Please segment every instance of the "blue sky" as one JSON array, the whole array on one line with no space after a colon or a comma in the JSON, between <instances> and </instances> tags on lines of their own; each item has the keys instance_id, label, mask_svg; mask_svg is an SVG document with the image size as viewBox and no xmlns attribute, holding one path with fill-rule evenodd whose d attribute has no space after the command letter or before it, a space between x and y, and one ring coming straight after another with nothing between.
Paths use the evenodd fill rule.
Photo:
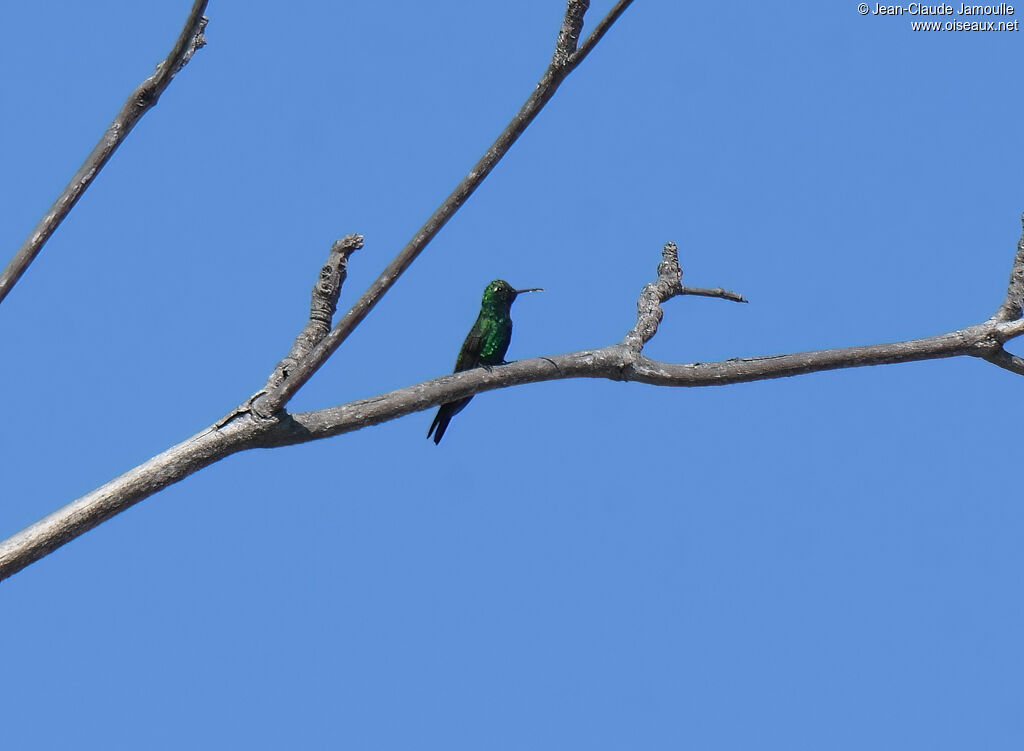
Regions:
<instances>
[{"instance_id":1,"label":"blue sky","mask_svg":"<svg viewBox=\"0 0 1024 751\"><path fill-rule=\"evenodd\" d=\"M946 360L695 391L583 380L533 385L482 395L454 420L440 448L425 439L430 412L316 444L235 456L153 497L0 585L3 741L6 748L709 749L1019 749L1022 735L1024 516L1017 488L1021 380L982 361ZM547 288L516 303L511 359L607 345L630 329L638 289L652 278L664 241L678 242L688 284L739 289L751 305L693 298L671 300L650 356L692 362L940 334L987 318L1002 298L1023 212L1019 33L912 32L909 17L859 16L855 3L684 3L637 0L488 180L292 406L312 410L448 373L490 279ZM305 320L309 290L333 239L362 232L367 246L353 257L341 305L351 304L463 175L531 91L549 56L564 6L560 0L513 3L212 3L208 43L139 125L0 309L4 417L0 534L4 537L209 424L259 387ZM2 49L3 241L8 256L27 235L130 92L168 51L192 3L95 2L12 3ZM612 3L594 0L591 26Z\"/></svg>"}]
</instances>

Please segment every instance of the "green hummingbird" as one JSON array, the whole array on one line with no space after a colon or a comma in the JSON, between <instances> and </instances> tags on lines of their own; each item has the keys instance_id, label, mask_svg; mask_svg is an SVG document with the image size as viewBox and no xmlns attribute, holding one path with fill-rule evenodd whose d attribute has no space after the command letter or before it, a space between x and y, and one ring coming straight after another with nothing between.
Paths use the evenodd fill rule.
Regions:
<instances>
[{"instance_id":1,"label":"green hummingbird","mask_svg":"<svg viewBox=\"0 0 1024 751\"><path fill-rule=\"evenodd\" d=\"M488 367L502 364L511 340L512 322L510 315L511 306L518 294L542 290L541 288L515 289L504 280L494 280L484 289L480 314L461 347L453 372L469 370L479 366ZM433 435L434 443L438 445L452 418L468 404L472 397L466 397L440 406L427 434L428 439Z\"/></svg>"}]
</instances>

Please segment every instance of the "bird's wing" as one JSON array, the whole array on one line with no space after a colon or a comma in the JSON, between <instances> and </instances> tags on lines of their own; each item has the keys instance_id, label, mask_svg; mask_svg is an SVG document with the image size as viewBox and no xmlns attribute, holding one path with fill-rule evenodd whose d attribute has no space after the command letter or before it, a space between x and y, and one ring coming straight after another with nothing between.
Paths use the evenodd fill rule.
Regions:
<instances>
[{"instance_id":1,"label":"bird's wing","mask_svg":"<svg viewBox=\"0 0 1024 751\"><path fill-rule=\"evenodd\" d=\"M487 330L491 323L489 319L481 316L476 321L466 338L458 356L454 371L458 372L474 368L479 365L481 349L487 334Z\"/></svg>"}]
</instances>

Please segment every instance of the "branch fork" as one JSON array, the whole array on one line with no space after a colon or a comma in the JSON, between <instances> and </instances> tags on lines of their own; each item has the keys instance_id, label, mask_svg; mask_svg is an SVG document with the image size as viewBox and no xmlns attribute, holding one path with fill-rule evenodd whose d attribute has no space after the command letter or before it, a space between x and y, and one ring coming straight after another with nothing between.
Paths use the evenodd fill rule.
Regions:
<instances>
[{"instance_id":1,"label":"branch fork","mask_svg":"<svg viewBox=\"0 0 1024 751\"><path fill-rule=\"evenodd\" d=\"M633 0L619 0L581 45L577 44L590 0L567 0L567 5L551 62L536 86L512 120L460 182L351 308L305 358L301 360L288 378L259 398L255 406L261 414L272 415L279 412L340 346L376 305L443 227L476 190L554 95L564 80L581 63Z\"/></svg>"}]
</instances>

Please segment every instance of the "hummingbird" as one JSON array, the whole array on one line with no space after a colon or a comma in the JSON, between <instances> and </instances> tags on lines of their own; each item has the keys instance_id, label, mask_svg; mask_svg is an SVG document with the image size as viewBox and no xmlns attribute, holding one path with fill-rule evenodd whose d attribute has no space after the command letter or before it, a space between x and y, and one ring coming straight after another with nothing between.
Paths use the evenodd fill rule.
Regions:
<instances>
[{"instance_id":1,"label":"hummingbird","mask_svg":"<svg viewBox=\"0 0 1024 751\"><path fill-rule=\"evenodd\" d=\"M494 280L484 289L480 314L463 343L455 365L454 372L464 371L480 366L487 368L505 363L504 358L511 340L512 322L510 315L511 306L518 294L542 290L541 288L515 289L504 280ZM434 444L439 444L452 418L468 404L472 397L466 397L440 406L427 434L428 439L433 435Z\"/></svg>"}]
</instances>

